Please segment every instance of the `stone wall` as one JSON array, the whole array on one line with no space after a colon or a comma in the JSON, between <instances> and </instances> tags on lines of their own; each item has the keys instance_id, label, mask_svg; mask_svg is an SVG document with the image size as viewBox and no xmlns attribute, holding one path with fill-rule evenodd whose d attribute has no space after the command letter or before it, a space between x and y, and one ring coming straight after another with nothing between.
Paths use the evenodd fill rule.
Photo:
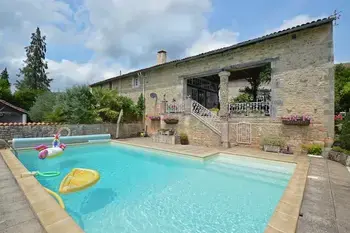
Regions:
<instances>
[{"instance_id":1,"label":"stone wall","mask_svg":"<svg viewBox=\"0 0 350 233\"><path fill-rule=\"evenodd\" d=\"M78 135L101 134L111 134L112 139L116 137L117 124L80 124L78 125L18 125L4 126L0 126L0 139L11 140L14 138L19 138L42 137L50 137L55 133L62 127L66 127L70 128L71 132L71 136ZM138 133L142 131L142 123L130 123L126 124L120 124L119 134L119 138L125 138L130 137L137 136Z\"/></svg>"},{"instance_id":2,"label":"stone wall","mask_svg":"<svg viewBox=\"0 0 350 233\"><path fill-rule=\"evenodd\" d=\"M344 153L331 150L328 155L328 157L329 159L340 163L344 165L345 166L350 166L350 155L348 155Z\"/></svg>"},{"instance_id":3,"label":"stone wall","mask_svg":"<svg viewBox=\"0 0 350 233\"><path fill-rule=\"evenodd\" d=\"M172 114L172 116L178 116L179 120L178 124L167 124L163 121L161 121L161 128L175 129L178 134L183 133L187 134L189 140L189 144L194 145L206 146L211 147L217 147L221 145L221 137L208 127L192 115L188 114L184 114Z\"/></svg>"},{"instance_id":4,"label":"stone wall","mask_svg":"<svg viewBox=\"0 0 350 233\"><path fill-rule=\"evenodd\" d=\"M264 137L278 137L284 139L285 143L291 147L295 151L301 152L301 145L304 144L314 143L323 144L325 139L327 135L327 129L321 124L313 123L308 126L288 125L282 124L280 120L273 120L268 117L264 117L260 118L241 118L231 119L229 122L229 140L231 145L236 145L237 139L237 124L240 122L246 122L251 124L251 144L255 147L259 147L261 142Z\"/></svg>"}]
</instances>

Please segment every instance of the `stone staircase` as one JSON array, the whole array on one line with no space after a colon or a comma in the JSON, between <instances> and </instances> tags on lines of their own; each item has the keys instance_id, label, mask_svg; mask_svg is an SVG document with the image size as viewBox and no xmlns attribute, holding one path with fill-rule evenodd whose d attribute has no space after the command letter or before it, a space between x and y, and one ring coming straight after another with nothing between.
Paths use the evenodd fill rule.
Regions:
<instances>
[{"instance_id":1,"label":"stone staircase","mask_svg":"<svg viewBox=\"0 0 350 233\"><path fill-rule=\"evenodd\" d=\"M191 114L216 133L221 136L220 117L211 112L211 111L200 104L196 101L195 100L191 100Z\"/></svg>"}]
</instances>

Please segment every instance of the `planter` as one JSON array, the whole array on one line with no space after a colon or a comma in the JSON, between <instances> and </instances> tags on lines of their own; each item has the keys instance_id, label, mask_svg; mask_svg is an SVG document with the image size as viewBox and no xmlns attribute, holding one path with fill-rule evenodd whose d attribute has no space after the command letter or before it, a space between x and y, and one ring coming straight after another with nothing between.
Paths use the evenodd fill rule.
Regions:
<instances>
[{"instance_id":1,"label":"planter","mask_svg":"<svg viewBox=\"0 0 350 233\"><path fill-rule=\"evenodd\" d=\"M164 122L167 124L177 124L179 120L177 119L164 119Z\"/></svg>"},{"instance_id":2,"label":"planter","mask_svg":"<svg viewBox=\"0 0 350 233\"><path fill-rule=\"evenodd\" d=\"M160 121L160 118L150 118L151 121Z\"/></svg>"},{"instance_id":3,"label":"planter","mask_svg":"<svg viewBox=\"0 0 350 233\"><path fill-rule=\"evenodd\" d=\"M188 139L184 139L180 138L180 141L181 145L188 145L189 143Z\"/></svg>"},{"instance_id":4,"label":"planter","mask_svg":"<svg viewBox=\"0 0 350 233\"><path fill-rule=\"evenodd\" d=\"M264 147L264 151L268 152L272 152L279 153L281 148L279 147L281 146L266 145L262 146Z\"/></svg>"},{"instance_id":5,"label":"planter","mask_svg":"<svg viewBox=\"0 0 350 233\"><path fill-rule=\"evenodd\" d=\"M306 126L310 125L310 120L282 120L282 123L286 125L293 125Z\"/></svg>"}]
</instances>

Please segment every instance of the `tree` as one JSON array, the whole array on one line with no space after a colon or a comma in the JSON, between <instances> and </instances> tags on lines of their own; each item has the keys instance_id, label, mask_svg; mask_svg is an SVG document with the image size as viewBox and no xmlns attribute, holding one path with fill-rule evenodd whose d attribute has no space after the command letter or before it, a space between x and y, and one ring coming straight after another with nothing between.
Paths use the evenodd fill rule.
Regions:
<instances>
[{"instance_id":1,"label":"tree","mask_svg":"<svg viewBox=\"0 0 350 233\"><path fill-rule=\"evenodd\" d=\"M145 104L145 100L143 94L141 93L138 99L137 104L137 113L139 117L144 117Z\"/></svg>"},{"instance_id":2,"label":"tree","mask_svg":"<svg viewBox=\"0 0 350 233\"><path fill-rule=\"evenodd\" d=\"M335 85L334 89L335 93L335 110L336 112L340 112L345 111L345 112L349 111L350 107L350 67L347 67L342 64L337 64L335 67Z\"/></svg>"},{"instance_id":3,"label":"tree","mask_svg":"<svg viewBox=\"0 0 350 233\"><path fill-rule=\"evenodd\" d=\"M59 98L59 101L62 105L62 111L66 118L67 123L76 124L85 124L94 123L97 121L98 117L95 106L96 102L88 86L74 86L74 87L67 89L65 93Z\"/></svg>"},{"instance_id":4,"label":"tree","mask_svg":"<svg viewBox=\"0 0 350 233\"><path fill-rule=\"evenodd\" d=\"M50 83L52 80L47 77L47 73L46 71L48 68L47 62L45 61L46 47L46 37L41 35L40 29L38 27L35 33L32 33L31 38L31 42L29 46L25 47L26 54L27 58L24 62L25 63L24 67L20 70L20 74L17 76L23 76L22 80L16 82L16 88L20 90L23 89L28 89L48 91L50 87Z\"/></svg>"},{"instance_id":5,"label":"tree","mask_svg":"<svg viewBox=\"0 0 350 233\"><path fill-rule=\"evenodd\" d=\"M121 104L119 100L118 99L119 97L117 92L115 89L99 88L94 88L93 91L93 95L95 99L97 112L99 115L101 121L106 122L117 122L118 117L121 109Z\"/></svg>"},{"instance_id":6,"label":"tree","mask_svg":"<svg viewBox=\"0 0 350 233\"><path fill-rule=\"evenodd\" d=\"M53 111L56 106L57 102L58 95L54 93L50 92L44 92L44 93L38 96L34 104L30 109L29 114L31 120L37 122L47 121L46 120L46 119Z\"/></svg>"},{"instance_id":7,"label":"tree","mask_svg":"<svg viewBox=\"0 0 350 233\"><path fill-rule=\"evenodd\" d=\"M10 87L9 76L6 68L1 72L0 77L0 99L2 99L9 102L13 102L11 101L13 100L11 91Z\"/></svg>"},{"instance_id":8,"label":"tree","mask_svg":"<svg viewBox=\"0 0 350 233\"><path fill-rule=\"evenodd\" d=\"M32 107L35 102L37 96L41 94L44 91L39 90L35 90L27 88L23 88L19 90L17 90L14 94L14 104L26 110L28 110Z\"/></svg>"},{"instance_id":9,"label":"tree","mask_svg":"<svg viewBox=\"0 0 350 233\"><path fill-rule=\"evenodd\" d=\"M267 66L264 66L258 77L248 77L245 79L249 82L250 86L251 87L245 87L245 89L241 90L240 91L240 92L245 93L251 96L254 103L255 101L256 103L259 89L262 84L266 84L270 83L271 79L271 69L270 65L265 65Z\"/></svg>"},{"instance_id":10,"label":"tree","mask_svg":"<svg viewBox=\"0 0 350 233\"><path fill-rule=\"evenodd\" d=\"M95 99L96 105L96 111L98 114L101 121L106 122L113 122L113 123L117 122L120 111L123 109L123 118L122 118L124 122L129 122L136 121L138 118L139 109L129 97L119 95L115 89L99 88L93 88L93 95Z\"/></svg>"},{"instance_id":11,"label":"tree","mask_svg":"<svg viewBox=\"0 0 350 233\"><path fill-rule=\"evenodd\" d=\"M7 68L6 68L1 72L0 77L0 79L5 81L6 82L3 82L7 84L8 88L10 88L9 75L7 71Z\"/></svg>"}]
</instances>

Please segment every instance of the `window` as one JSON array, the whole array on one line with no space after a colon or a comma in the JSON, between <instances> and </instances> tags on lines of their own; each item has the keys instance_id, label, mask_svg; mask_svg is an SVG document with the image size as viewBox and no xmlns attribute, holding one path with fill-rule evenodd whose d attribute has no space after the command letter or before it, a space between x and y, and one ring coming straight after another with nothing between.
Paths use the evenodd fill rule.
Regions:
<instances>
[{"instance_id":1,"label":"window","mask_svg":"<svg viewBox=\"0 0 350 233\"><path fill-rule=\"evenodd\" d=\"M132 79L132 87L135 88L139 87L140 86L140 82L138 77L136 77Z\"/></svg>"}]
</instances>

